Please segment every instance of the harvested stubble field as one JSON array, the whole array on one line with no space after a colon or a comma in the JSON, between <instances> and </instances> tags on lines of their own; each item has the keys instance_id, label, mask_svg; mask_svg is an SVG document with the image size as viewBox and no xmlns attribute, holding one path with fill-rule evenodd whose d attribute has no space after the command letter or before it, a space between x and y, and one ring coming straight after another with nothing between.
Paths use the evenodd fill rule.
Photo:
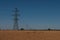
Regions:
<instances>
[{"instance_id":1,"label":"harvested stubble field","mask_svg":"<svg viewBox=\"0 0 60 40\"><path fill-rule=\"evenodd\" d=\"M60 31L55 31L43 30L31 31L33 30L28 31L30 30L26 30L20 31L22 30L18 31L16 31L12 30L14 31L10 30L1 30L0 33L0 40L60 40Z\"/></svg>"}]
</instances>

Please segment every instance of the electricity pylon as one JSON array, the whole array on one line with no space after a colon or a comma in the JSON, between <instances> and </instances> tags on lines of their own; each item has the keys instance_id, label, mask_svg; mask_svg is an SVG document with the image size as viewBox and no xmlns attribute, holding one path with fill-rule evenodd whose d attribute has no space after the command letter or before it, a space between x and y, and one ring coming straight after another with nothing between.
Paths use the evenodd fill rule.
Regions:
<instances>
[{"instance_id":1,"label":"electricity pylon","mask_svg":"<svg viewBox=\"0 0 60 40\"><path fill-rule=\"evenodd\" d=\"M18 13L19 11L16 7L14 12L16 13L12 16L14 16L14 21L13 30L19 30L18 22L18 18L19 14Z\"/></svg>"}]
</instances>

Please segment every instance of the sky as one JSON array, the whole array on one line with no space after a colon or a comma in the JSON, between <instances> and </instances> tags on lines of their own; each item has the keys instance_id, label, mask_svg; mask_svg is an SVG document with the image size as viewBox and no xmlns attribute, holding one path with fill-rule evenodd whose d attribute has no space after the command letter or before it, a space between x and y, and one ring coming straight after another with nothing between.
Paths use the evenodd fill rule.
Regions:
<instances>
[{"instance_id":1,"label":"sky","mask_svg":"<svg viewBox=\"0 0 60 40\"><path fill-rule=\"evenodd\" d=\"M13 10L14 12L15 8L18 8L19 12L19 13L21 16L19 18L19 27L21 28L22 27L26 29L46 29L51 28L56 29L60 29L60 0L0 0L0 28L3 29L12 29L13 27L14 21L13 20L13 16L12 15L14 14Z\"/></svg>"}]
</instances>

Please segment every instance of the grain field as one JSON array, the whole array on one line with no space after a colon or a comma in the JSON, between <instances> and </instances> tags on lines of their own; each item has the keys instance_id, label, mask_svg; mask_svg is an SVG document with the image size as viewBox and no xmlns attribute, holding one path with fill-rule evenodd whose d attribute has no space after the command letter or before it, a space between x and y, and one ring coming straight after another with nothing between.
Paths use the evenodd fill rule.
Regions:
<instances>
[{"instance_id":1,"label":"grain field","mask_svg":"<svg viewBox=\"0 0 60 40\"><path fill-rule=\"evenodd\" d=\"M0 40L60 40L60 31L41 31L43 30L39 31L31 31L33 30L29 31L28 30L22 31L17 31L7 30L3 30L1 31L0 32Z\"/></svg>"}]
</instances>

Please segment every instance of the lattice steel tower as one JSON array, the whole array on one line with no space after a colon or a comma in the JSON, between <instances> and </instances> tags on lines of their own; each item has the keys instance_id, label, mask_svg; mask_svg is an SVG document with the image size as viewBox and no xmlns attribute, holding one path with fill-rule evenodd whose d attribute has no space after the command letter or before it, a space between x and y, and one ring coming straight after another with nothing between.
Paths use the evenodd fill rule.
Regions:
<instances>
[{"instance_id":1,"label":"lattice steel tower","mask_svg":"<svg viewBox=\"0 0 60 40\"><path fill-rule=\"evenodd\" d=\"M18 22L18 18L19 14L18 13L19 11L16 7L14 12L16 13L12 16L14 16L14 21L13 30L19 30Z\"/></svg>"}]
</instances>

